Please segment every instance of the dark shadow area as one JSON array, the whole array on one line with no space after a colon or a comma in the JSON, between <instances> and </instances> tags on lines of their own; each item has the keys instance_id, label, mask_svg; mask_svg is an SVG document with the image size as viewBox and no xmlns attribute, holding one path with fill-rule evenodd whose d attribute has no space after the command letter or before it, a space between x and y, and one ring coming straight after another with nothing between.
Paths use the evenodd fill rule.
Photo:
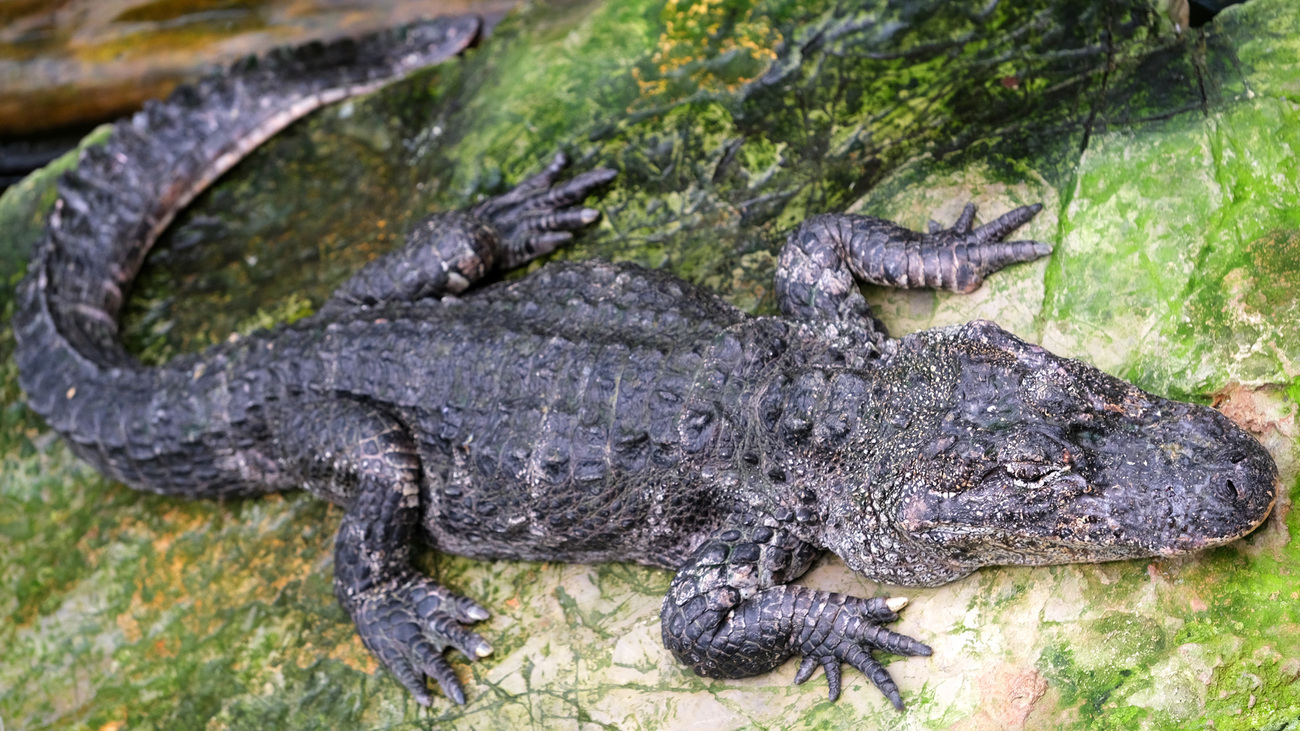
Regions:
<instances>
[{"instance_id":1,"label":"dark shadow area","mask_svg":"<svg viewBox=\"0 0 1300 731\"><path fill-rule=\"evenodd\" d=\"M1243 3L1247 0L1189 0L1189 27L1198 28L1210 23L1218 13L1230 6Z\"/></svg>"},{"instance_id":2,"label":"dark shadow area","mask_svg":"<svg viewBox=\"0 0 1300 731\"><path fill-rule=\"evenodd\" d=\"M47 164L75 147L82 138L97 126L100 122L93 122L85 124L44 131L37 134L16 139L0 140L0 192L18 182L30 172Z\"/></svg>"}]
</instances>

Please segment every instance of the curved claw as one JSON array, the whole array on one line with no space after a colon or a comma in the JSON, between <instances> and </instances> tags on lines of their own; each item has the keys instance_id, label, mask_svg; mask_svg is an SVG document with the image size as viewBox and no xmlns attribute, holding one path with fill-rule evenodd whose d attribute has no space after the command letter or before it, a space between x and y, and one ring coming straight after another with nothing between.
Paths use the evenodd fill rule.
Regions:
<instances>
[{"instance_id":1,"label":"curved claw","mask_svg":"<svg viewBox=\"0 0 1300 731\"><path fill-rule=\"evenodd\" d=\"M864 674L899 710L903 710L903 702L897 686L883 666L872 654L872 650L880 650L900 655L927 656L933 652L930 647L907 636L886 629L881 623L898 620L896 610L902 609L908 600L901 598L884 598L860 599L847 597L834 616L822 615L819 625L831 618L831 631L822 637L816 646L805 646L799 649L804 656L795 678L795 684L807 682L819 664L825 670L830 701L838 700L842 687L841 663L846 662Z\"/></svg>"},{"instance_id":2,"label":"curved claw","mask_svg":"<svg viewBox=\"0 0 1300 731\"><path fill-rule=\"evenodd\" d=\"M440 654L435 654L430 658L428 663L423 665L421 669L427 677L433 678L445 695L458 705L463 705L467 702L464 690L452 667L445 657ZM424 704L431 706L431 702Z\"/></svg>"},{"instance_id":3,"label":"curved claw","mask_svg":"<svg viewBox=\"0 0 1300 731\"><path fill-rule=\"evenodd\" d=\"M969 232L969 238L974 243L986 243L1000 241L1013 231L1031 220L1043 208L1039 202L1031 205L1019 207L1004 214L993 221L985 224ZM965 219L964 211L961 219ZM968 209L974 207L968 204Z\"/></svg>"},{"instance_id":4,"label":"curved claw","mask_svg":"<svg viewBox=\"0 0 1300 731\"><path fill-rule=\"evenodd\" d=\"M489 199L471 209L471 214L492 225L499 233L502 254L499 264L505 268L513 268L552 251L572 239L572 233L596 222L601 214L595 209L575 207L595 190L613 180L618 175L616 170L604 168L583 172L564 182L556 183L557 174L569 163L567 158L561 151L543 171L527 179L506 193Z\"/></svg>"},{"instance_id":5,"label":"curved claw","mask_svg":"<svg viewBox=\"0 0 1300 731\"><path fill-rule=\"evenodd\" d=\"M562 151L557 151L551 162L540 172L526 179L504 194L490 198L474 207L471 211L475 216L488 217L494 212L520 203L550 187L558 175L569 164L568 156Z\"/></svg>"},{"instance_id":6,"label":"curved claw","mask_svg":"<svg viewBox=\"0 0 1300 731\"><path fill-rule=\"evenodd\" d=\"M912 656L932 656L932 650L929 646L919 642L910 637L892 631L878 625L863 625L862 629L853 638L856 642L897 655Z\"/></svg>"},{"instance_id":7,"label":"curved claw","mask_svg":"<svg viewBox=\"0 0 1300 731\"><path fill-rule=\"evenodd\" d=\"M611 181L617 176L617 171L607 168L600 168L585 172L551 189L525 204L526 210L562 208L580 202L594 189Z\"/></svg>"},{"instance_id":8,"label":"curved claw","mask_svg":"<svg viewBox=\"0 0 1300 731\"><path fill-rule=\"evenodd\" d=\"M955 233L963 235L969 233L971 229L977 209L973 202L967 202L952 229Z\"/></svg>"},{"instance_id":9,"label":"curved claw","mask_svg":"<svg viewBox=\"0 0 1300 731\"><path fill-rule=\"evenodd\" d=\"M581 228L594 222L599 218L600 213L594 209L575 209L547 210L543 213L528 217L521 224L520 228L531 231L567 231Z\"/></svg>"},{"instance_id":10,"label":"curved claw","mask_svg":"<svg viewBox=\"0 0 1300 731\"><path fill-rule=\"evenodd\" d=\"M904 706L899 690L886 669L873 657L869 651L855 645L846 652L844 660L861 672L888 698L897 710L903 710Z\"/></svg>"},{"instance_id":11,"label":"curved claw","mask_svg":"<svg viewBox=\"0 0 1300 731\"><path fill-rule=\"evenodd\" d=\"M819 660L816 656L810 655L806 655L803 659L794 679L794 684L800 685L809 680L819 664Z\"/></svg>"},{"instance_id":12,"label":"curved claw","mask_svg":"<svg viewBox=\"0 0 1300 731\"><path fill-rule=\"evenodd\" d=\"M476 660L490 655L494 649L481 636L460 624L458 620L449 615L441 614L426 619L426 631L444 640L446 645L453 647L458 650L469 659Z\"/></svg>"},{"instance_id":13,"label":"curved claw","mask_svg":"<svg viewBox=\"0 0 1300 731\"><path fill-rule=\"evenodd\" d=\"M365 595L355 598L353 616L363 643L421 705L429 706L433 703L426 684L426 676L435 680L449 698L459 704L465 703L464 689L444 655L446 648L453 647L474 661L492 653L492 647L479 635L463 625L487 619L488 613L475 602L455 594L421 576L413 576L375 586Z\"/></svg>"},{"instance_id":14,"label":"curved claw","mask_svg":"<svg viewBox=\"0 0 1300 731\"><path fill-rule=\"evenodd\" d=\"M866 600L861 600L860 612L866 620L876 623L885 623L897 621L900 616L896 613L908 604L907 598L874 597Z\"/></svg>"},{"instance_id":15,"label":"curved claw","mask_svg":"<svg viewBox=\"0 0 1300 731\"><path fill-rule=\"evenodd\" d=\"M822 659L821 663L826 675L828 683L828 694L829 700L833 702L837 700L841 693L842 681L840 662L838 658L827 656Z\"/></svg>"}]
</instances>

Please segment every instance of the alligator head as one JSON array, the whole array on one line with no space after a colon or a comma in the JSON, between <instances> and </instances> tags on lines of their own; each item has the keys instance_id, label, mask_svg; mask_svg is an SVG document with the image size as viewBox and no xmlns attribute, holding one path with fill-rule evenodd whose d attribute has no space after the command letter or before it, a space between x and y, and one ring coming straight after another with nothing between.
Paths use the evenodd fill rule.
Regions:
<instances>
[{"instance_id":1,"label":"alligator head","mask_svg":"<svg viewBox=\"0 0 1300 731\"><path fill-rule=\"evenodd\" d=\"M894 541L908 568L887 577L872 569L883 563L861 555L862 547L832 546L854 568L898 583L939 583L986 565L1034 565L1176 555L1224 543L1248 534L1266 518L1276 497L1277 468L1260 443L1212 408L1159 398L1083 363L1053 355L983 320L963 326L919 333L900 340L891 366L926 396L911 405L904 396L893 407L906 416L885 445L870 488L854 491L853 498Z\"/></svg>"}]
</instances>

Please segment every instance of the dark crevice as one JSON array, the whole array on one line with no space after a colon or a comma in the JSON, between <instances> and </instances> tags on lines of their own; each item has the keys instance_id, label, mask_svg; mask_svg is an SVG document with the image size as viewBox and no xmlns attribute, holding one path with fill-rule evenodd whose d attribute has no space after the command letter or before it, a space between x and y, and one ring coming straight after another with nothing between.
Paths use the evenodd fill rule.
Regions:
<instances>
[{"instance_id":1,"label":"dark crevice","mask_svg":"<svg viewBox=\"0 0 1300 731\"><path fill-rule=\"evenodd\" d=\"M1206 65L1206 40L1204 32L1198 32L1193 49L1190 55L1196 78L1197 86L1200 95L1202 115L1209 116L1210 96L1207 90L1207 78L1209 71Z\"/></svg>"},{"instance_id":2,"label":"dark crevice","mask_svg":"<svg viewBox=\"0 0 1300 731\"><path fill-rule=\"evenodd\" d=\"M44 166L76 147L82 138L97 126L98 122L51 130L32 135L0 140L0 192L19 181L32 171Z\"/></svg>"},{"instance_id":3,"label":"dark crevice","mask_svg":"<svg viewBox=\"0 0 1300 731\"><path fill-rule=\"evenodd\" d=\"M1218 13L1230 6L1243 3L1247 0L1189 0L1189 19L1188 23L1191 28L1198 28L1210 23Z\"/></svg>"},{"instance_id":4,"label":"dark crevice","mask_svg":"<svg viewBox=\"0 0 1300 731\"><path fill-rule=\"evenodd\" d=\"M1089 113L1083 127L1079 150L1081 156L1088 148L1098 113L1098 107L1104 105L1111 71L1114 67L1115 53L1112 35L1109 30L1110 15L1108 12L1108 28L1104 34L1107 62L1100 79L1100 88L1089 109Z\"/></svg>"}]
</instances>

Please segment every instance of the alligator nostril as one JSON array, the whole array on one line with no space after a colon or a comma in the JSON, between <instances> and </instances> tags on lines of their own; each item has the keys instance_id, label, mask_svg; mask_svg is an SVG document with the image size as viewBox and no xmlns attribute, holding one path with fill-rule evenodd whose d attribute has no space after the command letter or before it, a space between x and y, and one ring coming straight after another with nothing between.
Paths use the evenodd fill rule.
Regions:
<instances>
[{"instance_id":1,"label":"alligator nostril","mask_svg":"<svg viewBox=\"0 0 1300 731\"><path fill-rule=\"evenodd\" d=\"M1246 492L1236 486L1232 479L1228 479L1226 482L1227 486L1233 493L1238 501L1242 501L1243 502L1247 500L1247 496Z\"/></svg>"},{"instance_id":2,"label":"alligator nostril","mask_svg":"<svg viewBox=\"0 0 1300 731\"><path fill-rule=\"evenodd\" d=\"M1207 488L1209 493L1217 500L1229 503L1234 502L1240 498L1240 494L1237 490L1234 482L1230 478L1221 482L1212 478Z\"/></svg>"},{"instance_id":3,"label":"alligator nostril","mask_svg":"<svg viewBox=\"0 0 1300 731\"><path fill-rule=\"evenodd\" d=\"M1235 452L1229 458L1231 463L1235 465L1239 464L1247 458L1246 453L1242 452Z\"/></svg>"}]
</instances>

